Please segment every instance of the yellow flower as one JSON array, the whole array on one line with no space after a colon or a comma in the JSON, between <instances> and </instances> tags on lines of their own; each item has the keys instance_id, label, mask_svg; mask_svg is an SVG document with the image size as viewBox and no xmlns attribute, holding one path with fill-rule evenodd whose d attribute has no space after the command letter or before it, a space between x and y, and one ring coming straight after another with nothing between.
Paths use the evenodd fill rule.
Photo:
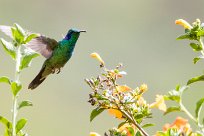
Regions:
<instances>
[{"instance_id":1,"label":"yellow flower","mask_svg":"<svg viewBox=\"0 0 204 136\"><path fill-rule=\"evenodd\" d=\"M139 90L143 93L147 91L148 90L148 86L146 84L142 84L139 89L141 89Z\"/></svg>"},{"instance_id":2,"label":"yellow flower","mask_svg":"<svg viewBox=\"0 0 204 136\"><path fill-rule=\"evenodd\" d=\"M113 115L114 116L119 119L122 119L122 114L119 110L113 109L108 109L109 114Z\"/></svg>"},{"instance_id":3,"label":"yellow flower","mask_svg":"<svg viewBox=\"0 0 204 136\"><path fill-rule=\"evenodd\" d=\"M175 24L181 25L182 26L186 29L192 29L193 27L186 21L182 19L179 19L175 21Z\"/></svg>"},{"instance_id":4,"label":"yellow flower","mask_svg":"<svg viewBox=\"0 0 204 136\"><path fill-rule=\"evenodd\" d=\"M158 108L160 110L165 112L167 108L165 103L164 98L162 95L156 95L156 101L154 103L150 104L150 108Z\"/></svg>"},{"instance_id":5,"label":"yellow flower","mask_svg":"<svg viewBox=\"0 0 204 136\"><path fill-rule=\"evenodd\" d=\"M104 61L102 59L98 53L91 53L90 55L91 57L96 59L103 65L105 65Z\"/></svg>"},{"instance_id":6,"label":"yellow flower","mask_svg":"<svg viewBox=\"0 0 204 136\"><path fill-rule=\"evenodd\" d=\"M94 132L90 132L90 136L100 136L98 133Z\"/></svg>"},{"instance_id":7,"label":"yellow flower","mask_svg":"<svg viewBox=\"0 0 204 136\"><path fill-rule=\"evenodd\" d=\"M131 90L131 88L126 85L121 85L123 86L117 86L116 89L121 92L127 92Z\"/></svg>"}]
</instances>

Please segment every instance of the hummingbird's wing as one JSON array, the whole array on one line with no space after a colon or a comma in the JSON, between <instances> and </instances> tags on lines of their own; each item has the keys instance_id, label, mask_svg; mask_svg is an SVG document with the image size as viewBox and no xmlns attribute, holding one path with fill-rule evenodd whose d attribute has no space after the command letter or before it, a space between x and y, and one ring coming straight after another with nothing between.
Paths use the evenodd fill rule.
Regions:
<instances>
[{"instance_id":1,"label":"hummingbird's wing","mask_svg":"<svg viewBox=\"0 0 204 136\"><path fill-rule=\"evenodd\" d=\"M11 26L8 26L0 25L0 30L8 36L12 38Z\"/></svg>"},{"instance_id":2,"label":"hummingbird's wing","mask_svg":"<svg viewBox=\"0 0 204 136\"><path fill-rule=\"evenodd\" d=\"M47 58L51 57L52 53L55 48L56 47L58 46L58 42L54 39L49 38L44 36L40 36L38 37L37 37L33 39L28 43L25 46L32 49L33 50L39 53L46 58Z\"/></svg>"},{"instance_id":3,"label":"hummingbird's wing","mask_svg":"<svg viewBox=\"0 0 204 136\"><path fill-rule=\"evenodd\" d=\"M28 43L25 46L32 49L33 50L39 53L46 58L49 58L52 54L53 51L56 46L58 46L58 42L55 40L42 35L40 36L39 36L33 39ZM0 25L0 30L4 33L11 38L12 38L12 35L11 26ZM28 31L28 34L30 34L32 33Z\"/></svg>"}]
</instances>

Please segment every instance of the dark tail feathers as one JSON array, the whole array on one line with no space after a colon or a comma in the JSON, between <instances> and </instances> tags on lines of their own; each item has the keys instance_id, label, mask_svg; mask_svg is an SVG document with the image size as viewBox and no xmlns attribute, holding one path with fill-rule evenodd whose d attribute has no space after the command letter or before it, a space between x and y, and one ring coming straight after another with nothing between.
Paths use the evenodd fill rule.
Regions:
<instances>
[{"instance_id":1,"label":"dark tail feathers","mask_svg":"<svg viewBox=\"0 0 204 136\"><path fill-rule=\"evenodd\" d=\"M34 89L40 85L46 78L47 77L43 77L42 79L42 73L44 72L45 68L44 66L39 73L33 80L29 85L28 88L29 89L33 90Z\"/></svg>"}]
</instances>

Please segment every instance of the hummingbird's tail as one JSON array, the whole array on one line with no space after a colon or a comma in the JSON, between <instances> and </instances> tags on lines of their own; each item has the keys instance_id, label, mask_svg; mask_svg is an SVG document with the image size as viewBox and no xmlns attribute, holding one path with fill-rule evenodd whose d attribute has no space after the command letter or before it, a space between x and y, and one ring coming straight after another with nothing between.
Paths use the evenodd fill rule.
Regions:
<instances>
[{"instance_id":1,"label":"hummingbird's tail","mask_svg":"<svg viewBox=\"0 0 204 136\"><path fill-rule=\"evenodd\" d=\"M40 71L38 75L34 78L32 82L29 84L28 89L31 89L32 90L39 86L46 78L47 77L42 77L42 75L45 69L45 65Z\"/></svg>"}]
</instances>

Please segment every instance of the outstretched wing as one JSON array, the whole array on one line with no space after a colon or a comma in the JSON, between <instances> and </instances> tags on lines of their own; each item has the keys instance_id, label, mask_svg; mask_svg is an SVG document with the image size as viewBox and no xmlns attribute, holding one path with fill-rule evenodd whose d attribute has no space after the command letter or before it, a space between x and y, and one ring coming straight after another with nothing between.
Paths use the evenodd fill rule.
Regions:
<instances>
[{"instance_id":1,"label":"outstretched wing","mask_svg":"<svg viewBox=\"0 0 204 136\"><path fill-rule=\"evenodd\" d=\"M54 39L49 38L44 36L40 36L38 37L37 37L33 39L28 43L25 46L32 49L33 50L39 53L46 58L47 58L51 57L52 53L55 48L56 47L58 46L58 42Z\"/></svg>"},{"instance_id":2,"label":"outstretched wing","mask_svg":"<svg viewBox=\"0 0 204 136\"><path fill-rule=\"evenodd\" d=\"M0 30L8 36L12 38L12 36L11 27L9 26L0 25Z\"/></svg>"},{"instance_id":3,"label":"outstretched wing","mask_svg":"<svg viewBox=\"0 0 204 136\"><path fill-rule=\"evenodd\" d=\"M58 44L59 43L55 40L41 35L42 36L39 36L31 40L29 43L25 44L26 47L30 48L35 51L39 53L46 58L49 58L51 56L54 49ZM8 26L0 25L0 30L8 36L12 38L12 35L11 26ZM31 34L30 31L29 34Z\"/></svg>"}]
</instances>

